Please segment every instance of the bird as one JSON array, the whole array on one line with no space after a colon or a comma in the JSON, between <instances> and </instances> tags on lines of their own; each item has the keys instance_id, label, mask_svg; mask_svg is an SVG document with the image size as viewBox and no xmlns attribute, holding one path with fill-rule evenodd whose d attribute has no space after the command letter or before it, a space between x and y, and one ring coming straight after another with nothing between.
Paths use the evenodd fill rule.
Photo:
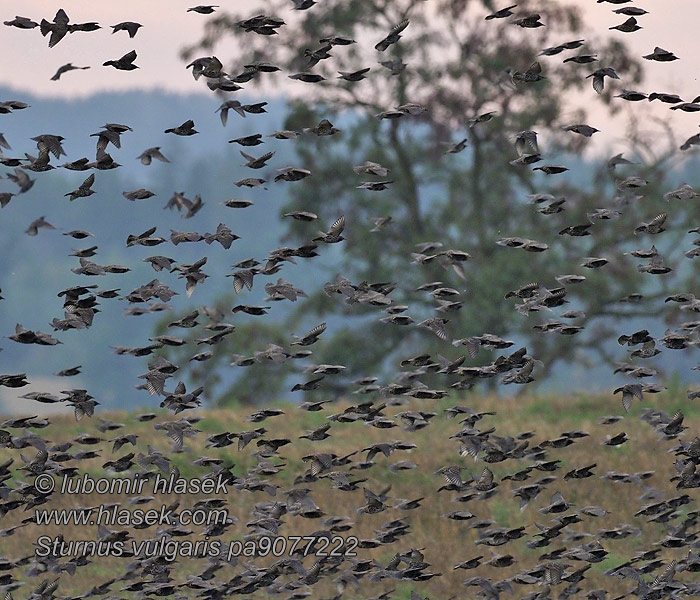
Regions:
<instances>
[{"instance_id":1,"label":"bird","mask_svg":"<svg viewBox=\"0 0 700 600\"><path fill-rule=\"evenodd\" d=\"M392 76L397 76L405 70L407 65L400 59L395 60L379 61L379 64L390 71Z\"/></svg>"},{"instance_id":2,"label":"bird","mask_svg":"<svg viewBox=\"0 0 700 600\"><path fill-rule=\"evenodd\" d=\"M21 16L15 16L15 18L9 21L4 21L4 25L8 26L12 26L21 29L26 29L24 30L33 29L39 26L39 24L31 19Z\"/></svg>"},{"instance_id":3,"label":"bird","mask_svg":"<svg viewBox=\"0 0 700 600\"><path fill-rule=\"evenodd\" d=\"M341 214L333 223L327 232L319 231L318 236L311 241L315 242L320 241L326 243L337 243L343 240L342 232L345 230L345 216Z\"/></svg>"},{"instance_id":4,"label":"bird","mask_svg":"<svg viewBox=\"0 0 700 600\"><path fill-rule=\"evenodd\" d=\"M262 134L257 133L251 135L240 137L229 141L228 143L236 143L242 146L253 146L258 145L263 143L262 139Z\"/></svg>"},{"instance_id":5,"label":"bird","mask_svg":"<svg viewBox=\"0 0 700 600\"><path fill-rule=\"evenodd\" d=\"M545 24L540 21L541 17L538 13L533 13L517 19L510 20L510 24L519 26L523 28L536 28L545 26Z\"/></svg>"},{"instance_id":6,"label":"bird","mask_svg":"<svg viewBox=\"0 0 700 600\"><path fill-rule=\"evenodd\" d=\"M154 196L155 194L149 190L142 188L138 188L140 189L130 191L126 191L121 194L129 201L142 200L147 199Z\"/></svg>"},{"instance_id":7,"label":"bird","mask_svg":"<svg viewBox=\"0 0 700 600\"><path fill-rule=\"evenodd\" d=\"M510 69L507 70L510 76L511 82L515 85L519 83L530 83L540 81L546 78L542 74L541 64L537 61L536 61L530 65L527 70L523 72Z\"/></svg>"},{"instance_id":8,"label":"bird","mask_svg":"<svg viewBox=\"0 0 700 600\"><path fill-rule=\"evenodd\" d=\"M187 12L193 12L201 14L211 14L216 11L214 10L220 6L216 5L197 5L199 6L192 7L187 9Z\"/></svg>"},{"instance_id":9,"label":"bird","mask_svg":"<svg viewBox=\"0 0 700 600\"><path fill-rule=\"evenodd\" d=\"M42 228L47 229L56 229L52 224L45 220L45 216L41 216L30 223L30 224L26 230L25 233L30 236L34 236L38 235L38 231Z\"/></svg>"},{"instance_id":10,"label":"bird","mask_svg":"<svg viewBox=\"0 0 700 600\"><path fill-rule=\"evenodd\" d=\"M629 440L625 432L620 433L609 437L603 444L610 446L617 446L621 445Z\"/></svg>"},{"instance_id":11,"label":"bird","mask_svg":"<svg viewBox=\"0 0 700 600\"><path fill-rule=\"evenodd\" d=\"M300 72L287 76L291 79L301 81L307 83L318 83L327 79L320 74L308 72Z\"/></svg>"},{"instance_id":12,"label":"bird","mask_svg":"<svg viewBox=\"0 0 700 600\"><path fill-rule=\"evenodd\" d=\"M500 9L491 13L485 17L485 20L489 20L496 19L506 18L513 15L512 9L516 8L518 5L511 5Z\"/></svg>"},{"instance_id":13,"label":"bird","mask_svg":"<svg viewBox=\"0 0 700 600\"><path fill-rule=\"evenodd\" d=\"M118 70L130 71L139 68L134 62L137 58L137 54L135 50L132 50L124 55L118 59L105 61L102 66L111 66Z\"/></svg>"},{"instance_id":14,"label":"bird","mask_svg":"<svg viewBox=\"0 0 700 600\"><path fill-rule=\"evenodd\" d=\"M46 37L50 32L49 43L49 48L53 47L61 41L69 31L69 19L66 13L63 9L59 9L53 19L53 22L49 22L45 19L42 19L40 23L40 29L42 36ZM26 24L26 20L22 22Z\"/></svg>"},{"instance_id":15,"label":"bird","mask_svg":"<svg viewBox=\"0 0 700 600\"><path fill-rule=\"evenodd\" d=\"M487 467L485 467L482 472L478 479L475 481L474 486L477 490L486 492L491 490L495 488L498 484L494 483L494 476L492 471Z\"/></svg>"},{"instance_id":16,"label":"bird","mask_svg":"<svg viewBox=\"0 0 700 600\"><path fill-rule=\"evenodd\" d=\"M637 226L634 231L636 235L636 233L645 232L649 234L658 234L666 230L663 228L667 218L667 213L664 212L657 215L648 223L644 222Z\"/></svg>"},{"instance_id":17,"label":"bird","mask_svg":"<svg viewBox=\"0 0 700 600\"><path fill-rule=\"evenodd\" d=\"M242 151L239 152L247 162L244 166L253 169L259 169L265 167L267 162L273 157L275 153L274 151L268 152L257 158L250 155Z\"/></svg>"},{"instance_id":18,"label":"bird","mask_svg":"<svg viewBox=\"0 0 700 600\"><path fill-rule=\"evenodd\" d=\"M59 68L55 74L51 78L52 81L58 81L63 74L70 71L75 70L85 70L90 68L89 66L81 67L74 66L72 63L67 63Z\"/></svg>"},{"instance_id":19,"label":"bird","mask_svg":"<svg viewBox=\"0 0 700 600\"><path fill-rule=\"evenodd\" d=\"M442 475L449 486L450 486L454 489L461 490L465 485L461 477L461 468L457 466L447 466L439 469L436 473Z\"/></svg>"},{"instance_id":20,"label":"bird","mask_svg":"<svg viewBox=\"0 0 700 600\"><path fill-rule=\"evenodd\" d=\"M50 134L43 134L30 139L36 142L37 148L39 155L33 164L40 164L43 166L47 166L51 154L58 159L66 154L62 146L63 137Z\"/></svg>"},{"instance_id":21,"label":"bird","mask_svg":"<svg viewBox=\"0 0 700 600\"><path fill-rule=\"evenodd\" d=\"M410 22L408 19L404 19L392 28L389 34L375 45L375 50L382 52L386 51L391 45L396 43L400 40L401 36L400 34L407 28Z\"/></svg>"},{"instance_id":22,"label":"bird","mask_svg":"<svg viewBox=\"0 0 700 600\"><path fill-rule=\"evenodd\" d=\"M163 133L172 133L179 136L190 136L199 133L194 127L194 121L190 119L184 122L180 125L176 127L166 129Z\"/></svg>"},{"instance_id":23,"label":"bird","mask_svg":"<svg viewBox=\"0 0 700 600\"><path fill-rule=\"evenodd\" d=\"M142 24L135 22L129 21L125 21L112 26L112 35L120 31L125 31L128 33L129 37L133 39L136 35L138 31L142 26Z\"/></svg>"},{"instance_id":24,"label":"bird","mask_svg":"<svg viewBox=\"0 0 700 600\"><path fill-rule=\"evenodd\" d=\"M145 167L151 164L153 159L155 159L166 163L170 162L161 152L159 146L147 149L137 157Z\"/></svg>"},{"instance_id":25,"label":"bird","mask_svg":"<svg viewBox=\"0 0 700 600\"><path fill-rule=\"evenodd\" d=\"M631 33L642 29L642 27L638 25L637 19L633 16L630 16L627 20L620 24L609 28L611 30L616 30L620 31L624 33Z\"/></svg>"},{"instance_id":26,"label":"bird","mask_svg":"<svg viewBox=\"0 0 700 600\"><path fill-rule=\"evenodd\" d=\"M338 78L346 81L355 82L360 81L366 78L366 74L371 70L370 66L365 68L350 72L344 71L339 71Z\"/></svg>"},{"instance_id":27,"label":"bird","mask_svg":"<svg viewBox=\"0 0 700 600\"><path fill-rule=\"evenodd\" d=\"M94 172L84 180L77 189L64 195L68 196L70 201L72 201L78 198L82 198L87 197L95 193L91 188L94 183L95 179Z\"/></svg>"},{"instance_id":28,"label":"bird","mask_svg":"<svg viewBox=\"0 0 700 600\"><path fill-rule=\"evenodd\" d=\"M572 62L578 64L589 64L594 62L598 62L597 55L585 54L574 56L568 58L563 61L563 63Z\"/></svg>"},{"instance_id":29,"label":"bird","mask_svg":"<svg viewBox=\"0 0 700 600\"><path fill-rule=\"evenodd\" d=\"M641 101L647 99L647 95L644 93L632 90L623 89L621 93L614 96L621 98L625 100L634 102L637 101Z\"/></svg>"},{"instance_id":30,"label":"bird","mask_svg":"<svg viewBox=\"0 0 700 600\"><path fill-rule=\"evenodd\" d=\"M674 53L657 46L652 53L643 56L644 59L649 60L660 62L669 62L674 61L679 59Z\"/></svg>"},{"instance_id":31,"label":"bird","mask_svg":"<svg viewBox=\"0 0 700 600\"><path fill-rule=\"evenodd\" d=\"M582 46L585 41L583 38L578 40L574 40L555 46L546 48L541 51L540 55L549 56L553 56L559 54L565 50L570 49L576 49Z\"/></svg>"},{"instance_id":32,"label":"bird","mask_svg":"<svg viewBox=\"0 0 700 600\"><path fill-rule=\"evenodd\" d=\"M625 410L625 412L629 412L633 400L636 398L640 400L644 400L644 397L641 384L637 383L629 383L618 388L613 392L616 394L622 394L622 406Z\"/></svg>"},{"instance_id":33,"label":"bird","mask_svg":"<svg viewBox=\"0 0 700 600\"><path fill-rule=\"evenodd\" d=\"M614 13L632 16L641 16L649 12L645 10L637 7L625 7L613 10Z\"/></svg>"},{"instance_id":34,"label":"bird","mask_svg":"<svg viewBox=\"0 0 700 600\"><path fill-rule=\"evenodd\" d=\"M292 10L307 10L316 4L316 0L292 0L294 5Z\"/></svg>"},{"instance_id":35,"label":"bird","mask_svg":"<svg viewBox=\"0 0 700 600\"><path fill-rule=\"evenodd\" d=\"M608 159L607 164L608 171L614 171L618 165L622 165L633 164L632 162L622 156L622 154L618 154Z\"/></svg>"},{"instance_id":36,"label":"bird","mask_svg":"<svg viewBox=\"0 0 700 600\"><path fill-rule=\"evenodd\" d=\"M575 124L577 125L562 126L563 131L570 131L584 136L585 137L591 137L595 133L599 132L600 130L585 124Z\"/></svg>"},{"instance_id":37,"label":"bird","mask_svg":"<svg viewBox=\"0 0 700 600\"><path fill-rule=\"evenodd\" d=\"M615 71L615 70L609 67L600 68L585 77L587 78L593 77L592 81L593 89L599 94L603 93L605 81L605 76L614 79L619 79L619 77Z\"/></svg>"},{"instance_id":38,"label":"bird","mask_svg":"<svg viewBox=\"0 0 700 600\"><path fill-rule=\"evenodd\" d=\"M308 333L301 337L294 337L294 341L291 342L291 345L295 345L308 346L313 344L317 342L320 337L325 331L327 326L325 322L323 322L311 329Z\"/></svg>"}]
</instances>

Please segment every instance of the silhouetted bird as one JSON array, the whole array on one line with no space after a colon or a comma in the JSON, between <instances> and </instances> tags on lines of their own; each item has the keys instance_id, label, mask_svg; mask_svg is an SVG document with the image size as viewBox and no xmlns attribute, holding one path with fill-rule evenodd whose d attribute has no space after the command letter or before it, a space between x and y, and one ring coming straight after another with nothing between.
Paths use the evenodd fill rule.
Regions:
<instances>
[{"instance_id":1,"label":"silhouetted bird","mask_svg":"<svg viewBox=\"0 0 700 600\"><path fill-rule=\"evenodd\" d=\"M133 63L137 59L137 54L135 50L132 50L120 58L116 60L109 60L103 63L103 66L111 66L115 68L115 69L128 71L138 69L139 67Z\"/></svg>"}]
</instances>

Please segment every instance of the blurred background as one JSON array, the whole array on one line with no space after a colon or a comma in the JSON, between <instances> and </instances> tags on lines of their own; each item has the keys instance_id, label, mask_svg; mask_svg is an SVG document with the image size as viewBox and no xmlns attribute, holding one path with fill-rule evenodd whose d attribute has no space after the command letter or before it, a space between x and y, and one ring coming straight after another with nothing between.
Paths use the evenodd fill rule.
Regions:
<instances>
[{"instance_id":1,"label":"blurred background","mask_svg":"<svg viewBox=\"0 0 700 600\"><path fill-rule=\"evenodd\" d=\"M695 200L664 202L663 195L684 183L698 185L698 152L678 148L698 131L698 117L658 101L629 102L615 96L623 90L677 94L688 103L700 94L694 61L699 43L689 23L700 23L700 6L692 0L674 0L662 13L638 17L642 29L631 34L609 29L628 18L612 12L616 5L591 1L519 2L518 13L539 12L546 27L523 29L503 20L484 21L485 14L502 7L486 0L320 1L313 11L293 11L291 2L224 1L212 16L194 13L180 0L111 3L8 0L2 3L3 21L20 14L38 22L64 7L72 22L98 21L102 30L70 34L52 49L36 30L3 27L0 46L6 67L0 73L0 101L20 100L31 107L0 116L0 129L10 146L4 157L35 153L34 135L63 135L68 161L94 156L95 133L107 122L132 127L110 151L120 168L97 173L94 196L69 203L64 197L88 175L63 169L33 174L34 186L2 208L0 332L11 335L17 322L30 329L50 332L50 321L63 315L60 291L72 285L97 283L125 295L156 277L178 292L166 311L124 316L130 305L125 299L103 300L90 330L57 332L61 349L2 341L1 373L26 372L33 386L19 389L0 388L1 411L27 413L26 392L85 388L106 408L135 408L153 403L146 391L136 389L149 358L115 355L112 346L143 346L195 306L219 307L237 328L204 362L192 361L194 344L156 351L182 367L178 377L192 387L205 386L204 399L218 405L297 398L289 391L311 361L255 362L251 367L231 366L234 354L252 358L272 344L283 345L323 320L329 331L314 348L314 363L343 364L347 369L307 396L339 397L354 388L349 383L370 374L384 384L394 381L401 359L429 352L453 360L466 353L463 347L448 348L429 331L379 322L376 307L346 303L323 292L339 273L353 282L386 283L396 304L407 304L415 322L431 316L440 303L418 286L434 280L459 291L459 306L443 307L454 339L490 333L512 341L511 350L483 350L465 365L482 365L521 346L545 364L534 385L544 391L602 391L629 381L615 367L630 358L616 337L645 327L655 336L693 316L664 301L668 295L691 290L699 269L682 253L694 247L688 230L700 225ZM275 248L302 244L342 214L348 222L344 243L325 247L317 259L285 263L279 275L307 294L296 302L271 302L262 283L236 297L227 275L234 264L251 257L262 261ZM582 310L575 336L535 330L555 314L520 315L503 295L533 280L553 289L563 274L586 275L584 284L569 286L565 310ZM156 225L165 238L170 230L213 232L222 221L241 237L228 249L200 244L126 247L125 239ZM684 389L696 380L697 353L665 351L644 364L657 370L659 384ZM265 145L246 152L275 151L274 164L258 172L270 182L263 188L236 187L233 183L251 175L232 139L261 132ZM555 176L514 165L513 132L535 129L546 164L565 165L570 170ZM178 273L156 272L142 259L162 253L188 264L207 255L206 279L188 299ZM212 79L195 79L185 65L198 58L216 56L241 90L211 90ZM78 264L71 251L98 244L97 263L129 265L129 273L90 278L70 272ZM438 260L416 262L417 244L434 241L471 255L460 274ZM287 75L307 70L322 37L346 35L358 43L333 47L331 60L319 59L313 70L327 79L319 83L294 82ZM672 272L661 277L639 272L629 252L655 243ZM245 33L234 23L261 13L282 17L286 24L275 37ZM621 218L596 222L591 237L557 236L560 229L589 222L588 213L602 207L621 211ZM539 255L511 250L494 242L512 235L546 242L551 249ZM633 233L636 226L664 210L669 211L668 233L657 239ZM409 12L413 17L400 42L379 55L372 46ZM202 198L205 206L192 218L164 206L175 193ZM231 112L224 127L217 110L226 100L265 104L261 114ZM535 193L567 198L562 213L544 215L528 198ZM276 168L289 165L310 169L312 176L298 182L271 182ZM513 84L507 70L524 72L537 59L546 79L530 84ZM124 73L101 65L136 48L138 70ZM610 65L621 79L608 79L602 96L592 90L590 72ZM376 114L413 102L428 110L407 118L377 119ZM350 168L369 160L390 168L388 177L359 176ZM163 132L191 118L200 134L182 139ZM41 214L57 228L30 238L23 231ZM665 64L641 59L659 45L681 58ZM144 25L133 40L108 26L130 19ZM170 161L143 166L137 156L156 145ZM229 312L235 304L270 306L265 318ZM649 182L642 190L621 190L616 183L633 174ZM599 271L579 267L583 257L604 256L611 262ZM340 131L330 138L308 132L326 118ZM311 211L320 217L314 224L282 217L290 211ZM364 80L348 83L337 73L371 67ZM131 203L121 193L142 187L156 196ZM543 49L582 39L580 48L543 56ZM561 128L584 123L600 130L589 138ZM386 191L356 189L364 181L392 180ZM282 70L252 74L245 66L259 60ZM474 384L493 393L512 394L492 379ZM634 163L611 171L607 159L619 153ZM78 364L82 373L68 381L52 374ZM265 137L281 129L304 132L293 140ZM50 80L60 65L90 66ZM80 241L62 234L77 228L95 235ZM194 341L205 334L201 326L177 334ZM222 203L233 198L253 202L247 208L229 208ZM578 55L594 55L595 63L562 62ZM15 184L3 177L0 192L16 192ZM55 405L31 403L30 412L45 412ZM473 125L469 120L493 111L493 118ZM376 219L392 218L376 232ZM464 150L447 153L464 140Z\"/></svg>"}]
</instances>

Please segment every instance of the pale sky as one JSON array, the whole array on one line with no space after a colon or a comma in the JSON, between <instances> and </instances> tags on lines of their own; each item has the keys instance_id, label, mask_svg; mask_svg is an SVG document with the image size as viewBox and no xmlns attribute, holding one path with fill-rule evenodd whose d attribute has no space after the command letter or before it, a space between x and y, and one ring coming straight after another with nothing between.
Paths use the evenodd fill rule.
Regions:
<instances>
[{"instance_id":1,"label":"pale sky","mask_svg":"<svg viewBox=\"0 0 700 600\"><path fill-rule=\"evenodd\" d=\"M196 4L195 0L125 0L96 3L92 0L3 0L0 6L2 21L9 20L18 14L38 21L43 17L50 21L58 8L64 8L72 22L98 21L104 29L96 32L68 34L56 47L50 49L38 29L22 30L12 27L1 27L0 52L7 66L0 71L0 82L18 89L49 96L69 96L90 94L99 91L133 88L160 88L182 92L205 91L190 77L182 77L186 73L179 52L184 44L198 40L208 16L186 12L187 8ZM700 40L693 26L700 23L700 2L696 0L641 0L634 5L647 9L651 13L638 19L643 29L632 34L610 33L625 40L638 55L649 53L658 45L672 51L682 59L668 64L645 62L650 79L669 86L668 92L679 93L684 90L691 96L700 94L696 64L693 59L700 52ZM576 0L570 3L583 7L589 24L600 31L624 21L626 17L613 14L611 10L620 6L588 0ZM136 62L141 68L134 72L120 72L100 66L106 60L117 58L135 48L140 55ZM49 80L58 67L68 62L81 66L91 65L91 71L68 74L63 81L54 82ZM132 41L124 31L113 35L109 26L128 19L144 25ZM247 4L252 12L261 3L257 0L219 0L223 11L227 5L239 12L245 13ZM229 57L224 45L215 51L224 60Z\"/></svg>"},{"instance_id":2,"label":"pale sky","mask_svg":"<svg viewBox=\"0 0 700 600\"><path fill-rule=\"evenodd\" d=\"M95 2L91 0L3 0L0 4L0 21L11 20L16 14L40 21L42 17L52 20L57 8L64 8L72 22L98 21L104 29L94 32L69 34L56 46L50 49L37 28L29 31L0 25L0 53L6 66L0 72L0 85L11 86L20 96L23 91L47 97L64 97L87 96L100 91L122 91L134 89L161 89L181 93L210 93L202 80L194 82L179 54L183 46L198 40L208 16L185 11L196 4L195 0L121 0L117 2ZM696 36L695 25L700 23L700 0L640 0L634 3L650 12L638 19L643 29L630 35L614 31L609 34L623 39L637 56L650 53L656 45L672 51L681 59L670 63L643 61L648 80L639 91L660 91L679 94L687 102L700 94L696 56L700 55L700 37ZM635 108L638 114L648 113L671 121L680 141L697 132L698 119L695 115L669 110L667 105L643 103ZM587 0L574 0L570 2L583 8L589 25L601 33L625 20L625 16L611 13L618 5ZM602 108L591 112L590 124L606 131L603 135L609 144L624 133L625 121L601 124L605 114ZM101 66L105 60L118 58L133 49L137 50L139 70L124 72ZM259 0L218 0L222 11L228 7L242 13L253 12L260 4ZM132 41L125 31L112 35L109 26L128 19L144 24ZM66 73L60 81L49 81L57 68L69 61L78 66L91 66L90 70ZM227 64L235 54L231 41L213 50ZM275 79L277 93L289 92L292 82L281 76ZM296 84L296 89L309 90L302 84ZM278 15L289 20L293 13Z\"/></svg>"},{"instance_id":3,"label":"pale sky","mask_svg":"<svg viewBox=\"0 0 700 600\"><path fill-rule=\"evenodd\" d=\"M207 90L202 81L196 82L187 72L179 54L184 45L198 40L207 16L185 11L198 3L186 0L123 0L97 3L91 0L70 0L63 2L52 0L3 0L0 4L1 21L11 20L15 15L26 16L39 23L42 17L51 21L59 8L64 8L72 22L97 21L104 29L94 32L78 32L68 35L53 48L48 48L48 38L42 38L38 28L26 30L2 26L0 38L0 50L7 66L0 73L0 83L43 96L71 97L88 95L102 91L136 89L163 89L186 93ZM137 60L138 70L127 72L101 66L104 61L118 58L135 48L138 54ZM143 25L133 40L123 31L112 35L110 26L125 21L136 21ZM76 66L90 66L91 70L66 73L59 81L50 81L57 68L71 61Z\"/></svg>"}]
</instances>

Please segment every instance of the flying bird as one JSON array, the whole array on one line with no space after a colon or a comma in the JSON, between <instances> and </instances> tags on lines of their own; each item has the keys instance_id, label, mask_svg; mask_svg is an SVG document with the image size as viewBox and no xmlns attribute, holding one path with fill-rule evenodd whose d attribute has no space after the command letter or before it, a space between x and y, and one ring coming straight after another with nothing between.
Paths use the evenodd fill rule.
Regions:
<instances>
[{"instance_id":1,"label":"flying bird","mask_svg":"<svg viewBox=\"0 0 700 600\"><path fill-rule=\"evenodd\" d=\"M218 5L197 5L199 6L192 7L187 9L187 12L193 12L201 14L211 14L215 12L215 9L219 7Z\"/></svg>"},{"instance_id":2,"label":"flying bird","mask_svg":"<svg viewBox=\"0 0 700 600\"><path fill-rule=\"evenodd\" d=\"M393 27L388 35L375 45L375 50L382 52L386 51L391 45L397 43L401 37L401 33L408 27L410 21L407 19L403 19L402 21Z\"/></svg>"},{"instance_id":3,"label":"flying bird","mask_svg":"<svg viewBox=\"0 0 700 600\"><path fill-rule=\"evenodd\" d=\"M135 50L132 50L118 59L114 60L109 60L103 63L103 66L111 66L118 70L130 71L139 68L134 62L137 58L137 54Z\"/></svg>"},{"instance_id":4,"label":"flying bird","mask_svg":"<svg viewBox=\"0 0 700 600\"><path fill-rule=\"evenodd\" d=\"M112 26L112 34L116 33L120 31L126 31L130 38L134 38L138 31L142 26L140 23L129 21L125 21Z\"/></svg>"},{"instance_id":5,"label":"flying bird","mask_svg":"<svg viewBox=\"0 0 700 600\"><path fill-rule=\"evenodd\" d=\"M89 66L81 67L75 66L71 63L67 63L59 68L55 74L51 78L52 81L57 81L60 79L61 75L67 72L74 70L85 70L90 68Z\"/></svg>"}]
</instances>

